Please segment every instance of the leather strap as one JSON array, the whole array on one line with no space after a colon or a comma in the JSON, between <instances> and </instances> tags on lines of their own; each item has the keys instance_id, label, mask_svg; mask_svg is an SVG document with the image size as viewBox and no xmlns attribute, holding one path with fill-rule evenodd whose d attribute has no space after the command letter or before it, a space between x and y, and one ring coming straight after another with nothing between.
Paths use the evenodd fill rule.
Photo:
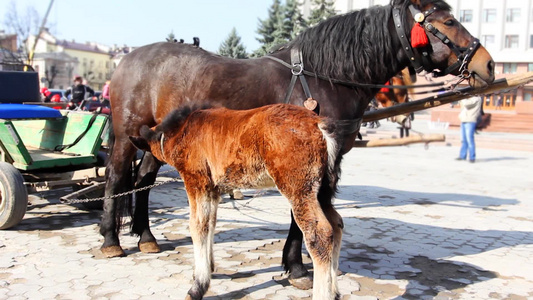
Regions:
<instances>
[{"instance_id":1,"label":"leather strap","mask_svg":"<svg viewBox=\"0 0 533 300\"><path fill-rule=\"evenodd\" d=\"M291 66L292 77L284 101L285 103L289 103L297 79L300 79L301 84L305 94L307 98L312 98L312 96L307 82L304 75L304 68L301 51L297 48L291 48L290 54L291 58Z\"/></svg>"}]
</instances>

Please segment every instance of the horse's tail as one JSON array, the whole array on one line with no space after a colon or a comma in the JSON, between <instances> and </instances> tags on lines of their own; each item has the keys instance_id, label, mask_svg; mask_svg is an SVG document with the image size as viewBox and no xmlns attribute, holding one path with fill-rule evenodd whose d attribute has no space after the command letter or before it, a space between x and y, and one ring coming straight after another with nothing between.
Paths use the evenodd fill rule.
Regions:
<instances>
[{"instance_id":1,"label":"horse's tail","mask_svg":"<svg viewBox=\"0 0 533 300\"><path fill-rule=\"evenodd\" d=\"M131 194L126 196L120 197L116 199L115 221L117 226L115 228L117 235L119 234L121 229L125 224L123 217L128 215L132 217L133 205L133 199ZM113 128L113 124L112 115L109 115L108 122L109 126L108 135L108 153L107 158L105 164L107 169L109 168L112 155L114 149L115 139L115 134ZM128 191L133 189L133 181L135 177L134 170L131 162L129 165L128 172L131 176L126 176L126 190ZM108 171L106 171L106 181L109 182L108 177Z\"/></svg>"}]
</instances>

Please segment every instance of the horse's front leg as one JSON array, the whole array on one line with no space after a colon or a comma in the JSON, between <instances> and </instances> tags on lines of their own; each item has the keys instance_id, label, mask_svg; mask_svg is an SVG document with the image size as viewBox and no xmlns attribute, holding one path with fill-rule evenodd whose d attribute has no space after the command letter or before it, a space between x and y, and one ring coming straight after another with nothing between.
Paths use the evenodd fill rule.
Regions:
<instances>
[{"instance_id":1,"label":"horse's front leg","mask_svg":"<svg viewBox=\"0 0 533 300\"><path fill-rule=\"evenodd\" d=\"M135 209L132 224L131 232L140 236L138 246L140 251L144 253L156 253L160 252L160 248L155 238L150 230L149 223L149 217L148 213L149 209L148 202L149 204L149 196L150 190L146 190L135 193ZM136 189L145 187L153 184L156 179L158 171L161 165L153 156L152 154L147 152L143 157L137 174L137 178L135 186Z\"/></svg>"},{"instance_id":2,"label":"horse's front leg","mask_svg":"<svg viewBox=\"0 0 533 300\"><path fill-rule=\"evenodd\" d=\"M303 234L302 232L296 223L294 217L292 210L291 212L291 223L289 232L283 251L282 264L286 272L289 272L289 282L294 286L300 289L306 290L313 288L313 281L311 275L303 264L302 255L302 250Z\"/></svg>"}]
</instances>

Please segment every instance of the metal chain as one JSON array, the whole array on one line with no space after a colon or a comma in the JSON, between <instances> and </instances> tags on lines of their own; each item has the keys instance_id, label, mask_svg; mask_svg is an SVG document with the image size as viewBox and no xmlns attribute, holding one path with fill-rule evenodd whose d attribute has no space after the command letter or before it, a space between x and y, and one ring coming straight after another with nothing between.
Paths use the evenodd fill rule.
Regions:
<instances>
[{"instance_id":1,"label":"metal chain","mask_svg":"<svg viewBox=\"0 0 533 300\"><path fill-rule=\"evenodd\" d=\"M143 191L159 186L169 183L181 181L181 178L177 177L169 180L156 183L141 188L135 189L121 193L109 196L105 196L93 198L73 199L65 200L61 203L70 204L75 204L92 202L105 200L108 199L113 199ZM164 174L176 171L177 170L166 170L168 171L159 172L158 175Z\"/></svg>"}]
</instances>

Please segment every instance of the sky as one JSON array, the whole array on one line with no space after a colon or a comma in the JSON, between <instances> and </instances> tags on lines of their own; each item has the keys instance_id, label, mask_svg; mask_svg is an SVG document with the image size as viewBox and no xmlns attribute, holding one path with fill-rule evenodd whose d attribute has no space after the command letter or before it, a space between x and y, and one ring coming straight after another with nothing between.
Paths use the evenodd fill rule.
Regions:
<instances>
[{"instance_id":1,"label":"sky","mask_svg":"<svg viewBox=\"0 0 533 300\"><path fill-rule=\"evenodd\" d=\"M274 0L151 0L55 0L46 24L58 39L74 40L82 43L90 41L112 46L117 45L140 46L165 40L169 33L173 32L177 39L183 38L185 42L192 43L193 37L199 37L201 47L209 51L216 52L221 44L227 37L234 26L248 52L252 52L260 46L256 40L257 34L258 19L265 19L268 14L268 9ZM34 7L42 20L45 14L50 0L15 0L19 16L24 16L28 7ZM0 0L0 29L5 29L4 22L6 12L13 0Z\"/></svg>"}]
</instances>

